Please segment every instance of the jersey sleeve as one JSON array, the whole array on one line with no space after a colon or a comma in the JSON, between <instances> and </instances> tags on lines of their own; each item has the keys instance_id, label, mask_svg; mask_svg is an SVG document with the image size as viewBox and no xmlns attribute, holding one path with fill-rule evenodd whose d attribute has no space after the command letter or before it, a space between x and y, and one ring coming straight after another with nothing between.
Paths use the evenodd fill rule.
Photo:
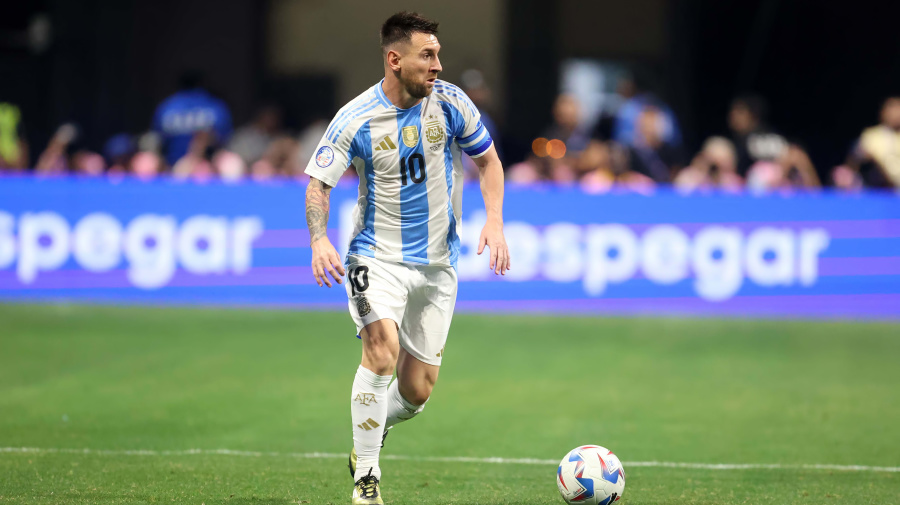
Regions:
<instances>
[{"instance_id":1,"label":"jersey sleeve","mask_svg":"<svg viewBox=\"0 0 900 505\"><path fill-rule=\"evenodd\" d=\"M452 104L459 114L458 119L458 124L454 125L454 133L457 143L462 150L472 158L476 158L485 154L493 143L492 137L481 121L481 115L477 108L463 91L455 87L445 91L454 99Z\"/></svg>"},{"instance_id":2,"label":"jersey sleeve","mask_svg":"<svg viewBox=\"0 0 900 505\"><path fill-rule=\"evenodd\" d=\"M317 179L332 187L336 185L341 176L348 167L352 159L350 140L343 135L329 136L332 126L330 125L328 130L318 144L312 158L308 162L305 172L309 176Z\"/></svg>"}]
</instances>

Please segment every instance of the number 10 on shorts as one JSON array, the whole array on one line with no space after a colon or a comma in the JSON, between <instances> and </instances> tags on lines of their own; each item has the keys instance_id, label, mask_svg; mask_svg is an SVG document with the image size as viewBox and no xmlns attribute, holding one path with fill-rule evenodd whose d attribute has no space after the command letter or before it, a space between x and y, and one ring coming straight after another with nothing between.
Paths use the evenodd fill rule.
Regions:
<instances>
[{"instance_id":1,"label":"number 10 on shorts","mask_svg":"<svg viewBox=\"0 0 900 505\"><path fill-rule=\"evenodd\" d=\"M351 292L354 296L358 293L364 292L369 286L368 275L369 267L362 265L350 270L348 277L348 280L351 286Z\"/></svg>"}]
</instances>

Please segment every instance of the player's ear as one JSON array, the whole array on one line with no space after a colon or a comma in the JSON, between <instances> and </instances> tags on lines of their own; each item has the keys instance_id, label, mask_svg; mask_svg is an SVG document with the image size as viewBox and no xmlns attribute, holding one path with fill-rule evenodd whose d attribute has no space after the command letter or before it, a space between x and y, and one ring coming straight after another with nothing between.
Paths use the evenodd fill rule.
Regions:
<instances>
[{"instance_id":1,"label":"player's ear","mask_svg":"<svg viewBox=\"0 0 900 505\"><path fill-rule=\"evenodd\" d=\"M401 55L399 51L395 49L390 49L387 51L386 58L387 65L394 71L400 71L400 63Z\"/></svg>"}]
</instances>

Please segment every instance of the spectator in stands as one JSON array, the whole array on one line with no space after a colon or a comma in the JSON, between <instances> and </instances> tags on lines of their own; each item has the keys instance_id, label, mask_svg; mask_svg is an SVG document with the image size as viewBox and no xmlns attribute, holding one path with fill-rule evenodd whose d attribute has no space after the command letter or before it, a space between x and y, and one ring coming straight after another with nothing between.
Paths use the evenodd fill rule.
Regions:
<instances>
[{"instance_id":1,"label":"spectator in stands","mask_svg":"<svg viewBox=\"0 0 900 505\"><path fill-rule=\"evenodd\" d=\"M761 97L749 95L736 98L732 103L728 118L728 123L737 153L737 165L738 175L746 177L750 166L759 161L775 162L787 153L788 143L785 138L771 130L765 123L767 108L765 102Z\"/></svg>"},{"instance_id":2,"label":"spectator in stands","mask_svg":"<svg viewBox=\"0 0 900 505\"><path fill-rule=\"evenodd\" d=\"M252 122L236 130L229 143L229 150L240 155L246 164L250 165L262 158L269 145L275 138L281 128L282 116L281 110L277 106L269 104L262 107L258 110Z\"/></svg>"},{"instance_id":3,"label":"spectator in stands","mask_svg":"<svg viewBox=\"0 0 900 505\"><path fill-rule=\"evenodd\" d=\"M59 127L51 139L44 151L39 156L35 165L35 172L44 175L62 175L67 173L69 169L69 162L68 157L71 146L78 137L78 129L74 124L66 123Z\"/></svg>"},{"instance_id":4,"label":"spectator in stands","mask_svg":"<svg viewBox=\"0 0 900 505\"><path fill-rule=\"evenodd\" d=\"M283 136L273 141L268 147L263 157L251 166L251 176L254 180L261 181L279 177L299 177L302 173L302 166L297 157L299 152L298 143L292 138L288 136Z\"/></svg>"},{"instance_id":5,"label":"spectator in stands","mask_svg":"<svg viewBox=\"0 0 900 505\"><path fill-rule=\"evenodd\" d=\"M215 149L214 144L214 134L209 131L202 130L195 133L191 139L187 153L176 162L172 169L172 174L175 179L191 179L200 182L206 182L213 178L215 174L211 159Z\"/></svg>"},{"instance_id":6,"label":"spectator in stands","mask_svg":"<svg viewBox=\"0 0 900 505\"><path fill-rule=\"evenodd\" d=\"M790 144L776 161L761 160L754 163L748 171L747 178L747 188L753 192L765 192L777 190L806 189L814 189L819 188L821 184L815 169L809 157L803 149L796 145Z\"/></svg>"},{"instance_id":7,"label":"spectator in stands","mask_svg":"<svg viewBox=\"0 0 900 505\"><path fill-rule=\"evenodd\" d=\"M128 172L131 159L134 155L137 149L135 142L131 135L125 133L121 133L109 138L104 146L103 152L109 167L107 172L114 175L122 175Z\"/></svg>"},{"instance_id":8,"label":"spectator in stands","mask_svg":"<svg viewBox=\"0 0 900 505\"><path fill-rule=\"evenodd\" d=\"M791 143L788 147L786 154L779 161L783 168L784 172L784 177L787 182L787 187L798 189L802 188L811 190L821 188L822 184L817 171L805 149L798 145Z\"/></svg>"},{"instance_id":9,"label":"spectator in stands","mask_svg":"<svg viewBox=\"0 0 900 505\"><path fill-rule=\"evenodd\" d=\"M538 157L535 153L530 153L523 161L513 164L506 169L505 181L512 184L519 184L526 185L540 182L549 178L546 159ZM534 142L541 140L546 143L546 139L538 139ZM467 180L477 180L468 176Z\"/></svg>"},{"instance_id":10,"label":"spectator in stands","mask_svg":"<svg viewBox=\"0 0 900 505\"><path fill-rule=\"evenodd\" d=\"M578 101L573 95L563 94L556 97L553 108L553 114L554 122L543 131L542 138L548 139L546 157L544 161L549 165L542 170L550 180L560 183L572 183L579 177L577 166L579 158L590 142L590 132L581 125L581 107Z\"/></svg>"},{"instance_id":11,"label":"spectator in stands","mask_svg":"<svg viewBox=\"0 0 900 505\"><path fill-rule=\"evenodd\" d=\"M639 121L641 113L647 105L653 105L657 110L661 138L664 143L679 149L683 141L676 117L671 109L654 95L643 88L647 86L634 76L628 75L621 79L617 87L624 100L616 112L612 126L612 139L619 143L628 147L634 147L639 141ZM600 123L601 130L604 124L602 119ZM596 135L603 135L601 131Z\"/></svg>"},{"instance_id":12,"label":"spectator in stands","mask_svg":"<svg viewBox=\"0 0 900 505\"><path fill-rule=\"evenodd\" d=\"M627 103L637 94L637 90L634 78L631 74L626 74L617 79L616 90L609 100L604 102L604 106L600 113L591 136L596 140L603 141L608 141L613 139L618 114L623 105Z\"/></svg>"},{"instance_id":13,"label":"spectator in stands","mask_svg":"<svg viewBox=\"0 0 900 505\"><path fill-rule=\"evenodd\" d=\"M215 172L221 180L227 183L233 183L238 182L244 179L247 173L247 166L242 157L235 152L223 149L214 154L211 161Z\"/></svg>"},{"instance_id":14,"label":"spectator in stands","mask_svg":"<svg viewBox=\"0 0 900 505\"><path fill-rule=\"evenodd\" d=\"M165 159L169 165L173 165L187 153L196 132L205 131L215 134L209 139L210 145L223 145L230 139L232 127L230 113L226 104L202 88L202 79L197 72L187 72L180 78L180 90L162 102L158 107L154 115L152 129L162 136L164 145Z\"/></svg>"},{"instance_id":15,"label":"spectator in stands","mask_svg":"<svg viewBox=\"0 0 900 505\"><path fill-rule=\"evenodd\" d=\"M71 158L71 167L73 172L78 175L90 177L100 177L106 174L106 164L103 156L98 153L84 149L74 152Z\"/></svg>"},{"instance_id":16,"label":"spectator in stands","mask_svg":"<svg viewBox=\"0 0 900 505\"><path fill-rule=\"evenodd\" d=\"M858 169L849 166L845 164L834 168L831 175L832 179L832 185L836 188L844 191L853 192L857 192L862 190L864 186L864 182Z\"/></svg>"},{"instance_id":17,"label":"spectator in stands","mask_svg":"<svg viewBox=\"0 0 900 505\"><path fill-rule=\"evenodd\" d=\"M507 168L507 179L511 182L519 184L527 184L540 181L551 181L565 184L574 182L580 177L577 168L580 155L587 147L591 139L587 132L580 124L580 107L576 97L566 94L557 95L552 111L554 122L543 130L542 136L532 141L532 153L523 161ZM477 171L470 171L466 173L467 180L477 180Z\"/></svg>"},{"instance_id":18,"label":"spectator in stands","mask_svg":"<svg viewBox=\"0 0 900 505\"><path fill-rule=\"evenodd\" d=\"M128 172L140 180L145 181L152 180L166 172L167 166L161 155L161 138L159 134L153 131L149 131L144 133L137 138L136 145L137 152L131 158L128 167Z\"/></svg>"},{"instance_id":19,"label":"spectator in stands","mask_svg":"<svg viewBox=\"0 0 900 505\"><path fill-rule=\"evenodd\" d=\"M630 171L644 176L656 183L670 183L674 173L680 170L682 162L680 149L675 145L665 141L666 124L664 111L654 103L648 102L643 107L637 119L635 142L629 151L630 161Z\"/></svg>"},{"instance_id":20,"label":"spectator in stands","mask_svg":"<svg viewBox=\"0 0 900 505\"><path fill-rule=\"evenodd\" d=\"M147 181L152 180L159 176L164 170L165 164L161 156L157 153L151 150L142 150L137 153L131 158L130 165L130 171L135 177L143 181Z\"/></svg>"},{"instance_id":21,"label":"spectator in stands","mask_svg":"<svg viewBox=\"0 0 900 505\"><path fill-rule=\"evenodd\" d=\"M626 172L627 164L627 154L623 148L614 142L609 141L605 142L597 140L592 140L581 156L580 163L584 170L584 174L579 181L581 188L588 193L606 193L612 189L618 176Z\"/></svg>"},{"instance_id":22,"label":"spectator in stands","mask_svg":"<svg viewBox=\"0 0 900 505\"><path fill-rule=\"evenodd\" d=\"M0 102L0 170L20 170L28 168L29 160L28 145L24 137L20 110L15 104Z\"/></svg>"},{"instance_id":23,"label":"spectator in stands","mask_svg":"<svg viewBox=\"0 0 900 505\"><path fill-rule=\"evenodd\" d=\"M741 191L745 182L737 173L737 157L735 148L732 142L723 137L710 137L704 144L701 152L696 155L689 166L680 171L675 178L674 184L678 189L689 192L699 190L719 189L732 192Z\"/></svg>"},{"instance_id":24,"label":"spectator in stands","mask_svg":"<svg viewBox=\"0 0 900 505\"><path fill-rule=\"evenodd\" d=\"M79 175L95 177L104 175L106 170L106 163L101 155L79 145L79 128L70 122L61 126L51 139L46 148L39 157L34 170L39 174L52 176L73 173Z\"/></svg>"},{"instance_id":25,"label":"spectator in stands","mask_svg":"<svg viewBox=\"0 0 900 505\"><path fill-rule=\"evenodd\" d=\"M900 95L886 99L882 106L880 117L880 124L866 129L862 133L855 149L847 163L849 169L859 172L861 178L867 186L878 187L900 187Z\"/></svg>"},{"instance_id":26,"label":"spectator in stands","mask_svg":"<svg viewBox=\"0 0 900 505\"><path fill-rule=\"evenodd\" d=\"M580 105L578 101L573 95L563 94L556 97L553 108L553 114L554 122L544 130L542 136L549 140L558 139L564 143L566 156L577 157L587 146L590 140L589 132L581 126Z\"/></svg>"}]
</instances>

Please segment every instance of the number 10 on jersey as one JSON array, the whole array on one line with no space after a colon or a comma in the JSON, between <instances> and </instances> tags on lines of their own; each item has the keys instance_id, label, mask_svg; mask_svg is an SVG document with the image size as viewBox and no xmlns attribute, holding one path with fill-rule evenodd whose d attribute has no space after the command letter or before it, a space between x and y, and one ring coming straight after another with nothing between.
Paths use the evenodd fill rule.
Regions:
<instances>
[{"instance_id":1,"label":"number 10 on jersey","mask_svg":"<svg viewBox=\"0 0 900 505\"><path fill-rule=\"evenodd\" d=\"M408 179L411 179L413 183L420 183L424 181L426 177L425 164L424 158L422 154L416 153L406 157L400 157L400 168L401 182L402 186L406 186L408 183Z\"/></svg>"}]
</instances>

